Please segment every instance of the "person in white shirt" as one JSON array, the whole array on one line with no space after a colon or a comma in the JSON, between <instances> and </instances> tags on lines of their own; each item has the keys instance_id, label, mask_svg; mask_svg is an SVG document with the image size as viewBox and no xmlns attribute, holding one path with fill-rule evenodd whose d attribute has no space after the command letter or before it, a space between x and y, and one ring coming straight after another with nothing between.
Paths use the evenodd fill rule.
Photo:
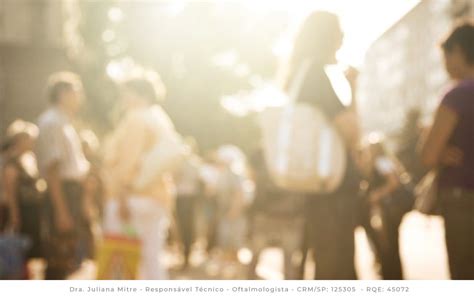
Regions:
<instances>
[{"instance_id":1,"label":"person in white shirt","mask_svg":"<svg viewBox=\"0 0 474 299\"><path fill-rule=\"evenodd\" d=\"M46 279L64 279L79 267L81 262L76 254L78 245L83 231L87 230L87 222L82 211L82 184L89 171L89 164L84 155L78 134L73 124L75 118L81 107L84 100L82 83L79 77L75 74L67 72L60 72L50 76L47 88L50 106L38 119L39 134L36 146L36 150L40 174L46 179L48 187L49 224L49 245L47 254L48 266L45 275Z\"/></svg>"}]
</instances>

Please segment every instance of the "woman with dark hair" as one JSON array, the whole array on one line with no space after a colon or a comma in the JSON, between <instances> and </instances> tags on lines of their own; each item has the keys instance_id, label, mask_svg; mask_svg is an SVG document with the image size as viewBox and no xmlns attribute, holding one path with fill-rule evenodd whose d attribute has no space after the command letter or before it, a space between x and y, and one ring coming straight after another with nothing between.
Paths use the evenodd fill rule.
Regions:
<instances>
[{"instance_id":1,"label":"woman with dark hair","mask_svg":"<svg viewBox=\"0 0 474 299\"><path fill-rule=\"evenodd\" d=\"M445 234L450 270L452 279L474 279L474 137L474 24L466 22L456 27L442 44L446 69L454 84L444 96L435 116L433 124L422 149L421 156L423 164L433 169L438 169L438 196L445 227Z\"/></svg>"},{"instance_id":2,"label":"woman with dark hair","mask_svg":"<svg viewBox=\"0 0 474 299\"><path fill-rule=\"evenodd\" d=\"M2 175L2 185L6 202L8 206L8 218L7 228L26 236L30 239L31 243L30 249L27 253L27 258L39 258L43 257L41 238L41 214L43 202L43 193L46 188L46 184L40 180L35 156L32 152L35 141L38 135L38 128L33 124L21 120L17 120L11 124L7 130L8 148L8 153L1 169Z\"/></svg>"},{"instance_id":3,"label":"woman with dark hair","mask_svg":"<svg viewBox=\"0 0 474 299\"><path fill-rule=\"evenodd\" d=\"M164 87L155 73L153 76L145 76L126 81L121 86L121 94L124 114L106 146L104 157L105 179L107 190L107 200L104 213L104 232L122 234L124 226L130 225L142 243L142 250L138 276L141 279L168 279L167 271L161 262L165 244L167 231L171 212L174 189L172 174L168 171L156 174L145 183L137 183L137 179L142 172L143 166L142 161L150 150L163 138L174 131L174 127L170 119L158 103L164 95Z\"/></svg>"},{"instance_id":4,"label":"woman with dark hair","mask_svg":"<svg viewBox=\"0 0 474 299\"><path fill-rule=\"evenodd\" d=\"M356 279L354 260L355 197L359 186L359 180L355 165L355 155L359 140L358 123L353 103L342 103L333 86L326 71L326 67L336 63L336 53L342 44L343 34L337 16L331 13L319 11L311 14L304 22L296 38L291 58L284 69L284 76L283 87L288 90L297 73L303 64L311 63L298 95L297 101L307 103L320 110L333 124L345 142L349 159L345 177L342 184L335 192L326 195L316 194L308 194L307 229L314 254L316 264L315 279Z\"/></svg>"}]
</instances>

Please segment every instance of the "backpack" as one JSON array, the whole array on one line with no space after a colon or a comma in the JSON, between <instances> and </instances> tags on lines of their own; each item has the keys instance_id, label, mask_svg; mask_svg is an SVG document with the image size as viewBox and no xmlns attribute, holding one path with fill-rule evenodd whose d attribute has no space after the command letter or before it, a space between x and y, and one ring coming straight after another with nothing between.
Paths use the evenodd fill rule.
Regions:
<instances>
[{"instance_id":1,"label":"backpack","mask_svg":"<svg viewBox=\"0 0 474 299\"><path fill-rule=\"evenodd\" d=\"M347 152L343 141L340 135L321 110L308 104L296 102L305 77L311 65L311 61L306 61L297 72L287 94L282 91L282 96L287 97L287 104L281 107L266 108L259 116L259 125L261 129L264 155L267 168L276 186L289 191L319 193L323 194L334 192L341 184L345 174L347 161Z\"/></svg>"}]
</instances>

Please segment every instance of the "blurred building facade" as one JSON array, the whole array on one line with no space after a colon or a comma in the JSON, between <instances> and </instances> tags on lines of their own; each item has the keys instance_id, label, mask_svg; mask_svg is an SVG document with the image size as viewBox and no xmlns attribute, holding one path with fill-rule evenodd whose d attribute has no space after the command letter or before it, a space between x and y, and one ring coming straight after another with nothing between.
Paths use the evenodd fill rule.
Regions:
<instances>
[{"instance_id":1,"label":"blurred building facade","mask_svg":"<svg viewBox=\"0 0 474 299\"><path fill-rule=\"evenodd\" d=\"M359 107L365 131L381 131L389 135L395 134L403 124L404 118L407 112L412 109L422 109L425 120L429 120L440 99L440 95L448 82L448 78L443 66L442 53L438 44L449 31L454 21L459 18L474 15L474 0L427 0L422 1L374 42L367 52L365 63L361 71L359 91Z\"/></svg>"},{"instance_id":2,"label":"blurred building facade","mask_svg":"<svg viewBox=\"0 0 474 299\"><path fill-rule=\"evenodd\" d=\"M34 121L38 114L46 104L44 97L44 84L49 73L59 70L69 68L65 50L68 43L65 37L74 36L66 31L77 27L71 13L75 12L76 0L0 0L0 137L4 133L6 126L21 113L21 117Z\"/></svg>"}]
</instances>

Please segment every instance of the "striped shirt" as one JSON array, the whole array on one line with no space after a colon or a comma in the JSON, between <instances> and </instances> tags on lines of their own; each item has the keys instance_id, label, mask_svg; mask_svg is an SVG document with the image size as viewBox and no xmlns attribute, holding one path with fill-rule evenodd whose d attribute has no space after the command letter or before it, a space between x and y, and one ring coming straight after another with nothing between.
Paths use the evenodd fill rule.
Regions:
<instances>
[{"instance_id":1,"label":"striped shirt","mask_svg":"<svg viewBox=\"0 0 474 299\"><path fill-rule=\"evenodd\" d=\"M50 108L40 116L38 123L39 131L40 131L37 142L36 148L39 170L44 177L48 168L54 163L59 163L59 177L63 180L81 181L87 175L90 166L84 155L80 139L69 117L57 108Z\"/></svg>"}]
</instances>

